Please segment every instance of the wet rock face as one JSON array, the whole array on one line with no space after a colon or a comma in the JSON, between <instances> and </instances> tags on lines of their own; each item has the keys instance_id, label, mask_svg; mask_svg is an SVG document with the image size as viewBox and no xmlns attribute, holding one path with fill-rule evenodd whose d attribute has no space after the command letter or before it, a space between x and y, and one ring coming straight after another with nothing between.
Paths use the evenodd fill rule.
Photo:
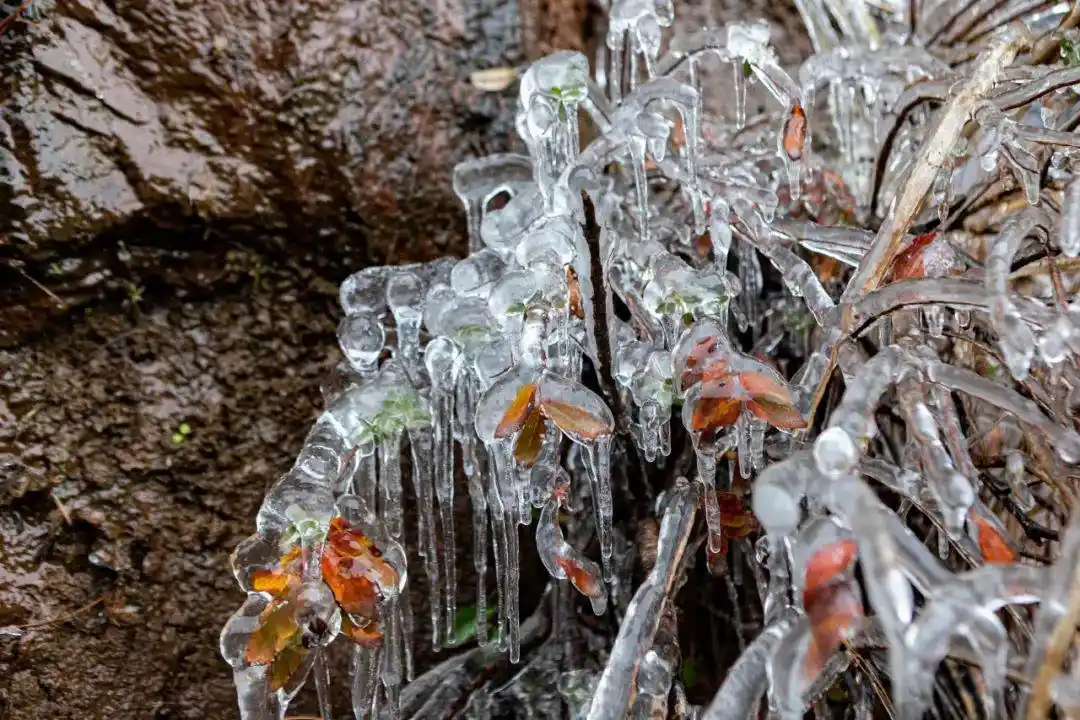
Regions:
<instances>
[{"instance_id":1,"label":"wet rock face","mask_svg":"<svg viewBox=\"0 0 1080 720\"><path fill-rule=\"evenodd\" d=\"M518 4L504 0L354 0L199 2L168 0L140 3L73 0L54 6L35 27L17 26L7 31L0 66L7 81L0 93L0 236L21 256L69 255L107 229L169 210L216 220L243 221L261 229L317 241L343 230L370 234L381 250L379 260L425 259L459 247L464 226L447 178L451 166L462 158L506 148L512 136L510 94L483 94L469 85L469 73L481 68L516 64L523 59Z\"/></svg>"}]
</instances>

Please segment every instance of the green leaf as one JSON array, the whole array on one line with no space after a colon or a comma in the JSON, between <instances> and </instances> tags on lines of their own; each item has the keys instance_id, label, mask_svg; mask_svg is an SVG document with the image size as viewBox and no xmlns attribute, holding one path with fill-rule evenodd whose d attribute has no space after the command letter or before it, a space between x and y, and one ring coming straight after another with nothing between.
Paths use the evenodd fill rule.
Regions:
<instances>
[{"instance_id":1,"label":"green leaf","mask_svg":"<svg viewBox=\"0 0 1080 720\"><path fill-rule=\"evenodd\" d=\"M744 77L749 78L753 73L752 67L748 60L744 59L742 65L742 70Z\"/></svg>"},{"instance_id":2,"label":"green leaf","mask_svg":"<svg viewBox=\"0 0 1080 720\"><path fill-rule=\"evenodd\" d=\"M185 436L191 434L192 430L191 426L186 422L180 424L178 428L178 433Z\"/></svg>"},{"instance_id":3,"label":"green leaf","mask_svg":"<svg viewBox=\"0 0 1080 720\"><path fill-rule=\"evenodd\" d=\"M682 664L681 677L684 688L688 688L692 686L696 679L696 661L691 657L684 659Z\"/></svg>"},{"instance_id":4,"label":"green leaf","mask_svg":"<svg viewBox=\"0 0 1080 720\"><path fill-rule=\"evenodd\" d=\"M1068 38L1062 38L1060 45L1060 55L1067 67L1074 67L1080 65L1080 44L1075 41Z\"/></svg>"},{"instance_id":5,"label":"green leaf","mask_svg":"<svg viewBox=\"0 0 1080 720\"><path fill-rule=\"evenodd\" d=\"M459 607L454 619L453 634L456 644L460 645L475 638L475 624L477 609L476 604ZM486 606L486 615L489 623L494 619L497 608L495 604L488 602Z\"/></svg>"}]
</instances>

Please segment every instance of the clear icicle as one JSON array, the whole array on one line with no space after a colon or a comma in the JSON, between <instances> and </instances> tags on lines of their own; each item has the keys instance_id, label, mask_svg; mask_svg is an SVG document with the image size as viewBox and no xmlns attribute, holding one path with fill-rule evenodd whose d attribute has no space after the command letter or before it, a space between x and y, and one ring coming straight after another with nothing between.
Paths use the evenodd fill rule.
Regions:
<instances>
[{"instance_id":1,"label":"clear icicle","mask_svg":"<svg viewBox=\"0 0 1080 720\"><path fill-rule=\"evenodd\" d=\"M424 282L413 272L398 272L391 277L387 284L387 303L394 317L397 330L397 350L401 365L410 378L416 378L420 361L420 328L424 309L425 289Z\"/></svg>"},{"instance_id":2,"label":"clear icicle","mask_svg":"<svg viewBox=\"0 0 1080 720\"><path fill-rule=\"evenodd\" d=\"M919 449L923 469L930 489L936 500L946 527L951 537L958 538L962 536L968 512L975 501L974 490L969 480L956 470L948 453L938 437L938 424L923 399L921 385L917 380L909 378L902 381L897 388L901 411L911 436Z\"/></svg>"},{"instance_id":3,"label":"clear icicle","mask_svg":"<svg viewBox=\"0 0 1080 720\"><path fill-rule=\"evenodd\" d=\"M443 338L436 338L429 343L425 351L425 362L432 385L430 396L433 418L433 444L430 455L434 469L434 491L438 501L442 532L442 540L445 577L444 600L446 624L446 643L453 644L455 635L454 626L457 610L456 540L454 526L454 438L453 434L455 390L454 370L458 361L458 354L453 344ZM437 622L434 626L437 637ZM422 461L427 464L426 455Z\"/></svg>"},{"instance_id":4,"label":"clear icicle","mask_svg":"<svg viewBox=\"0 0 1080 720\"><path fill-rule=\"evenodd\" d=\"M468 488L473 514L473 549L474 567L477 577L475 628L477 641L481 646L488 642L487 612L487 585L486 581L488 548L487 547L487 534L488 516L487 499L478 473L474 473L468 479ZM453 644L452 640L448 639L448 644Z\"/></svg>"},{"instance_id":5,"label":"clear icicle","mask_svg":"<svg viewBox=\"0 0 1080 720\"><path fill-rule=\"evenodd\" d=\"M431 428L410 428L409 433L414 485L418 506L418 539L420 554L423 559L431 590L429 597L432 628L432 642L435 649L439 648L441 627L439 601L441 587L440 580L438 550L439 546L435 518L430 458L438 451L433 441ZM451 574L452 570L448 568L447 585L447 621L452 626L454 615L452 608ZM449 531L443 539L452 556L453 549L452 518ZM440 500L440 509L445 504ZM452 636L452 629L447 633ZM444 513L444 530L446 525Z\"/></svg>"},{"instance_id":6,"label":"clear icicle","mask_svg":"<svg viewBox=\"0 0 1080 720\"><path fill-rule=\"evenodd\" d=\"M402 538L403 522L403 495L400 462L402 433L400 429L391 431L378 441L379 457L379 486L382 492L382 515L388 531L392 538L398 539Z\"/></svg>"},{"instance_id":7,"label":"clear icicle","mask_svg":"<svg viewBox=\"0 0 1080 720\"><path fill-rule=\"evenodd\" d=\"M746 120L746 74L744 61L736 57L732 62L734 81L735 107L736 128L741 129L745 126Z\"/></svg>"},{"instance_id":8,"label":"clear icicle","mask_svg":"<svg viewBox=\"0 0 1080 720\"><path fill-rule=\"evenodd\" d=\"M655 564L629 604L606 666L595 691L588 714L588 720L615 720L626 716L632 700L636 670L645 653L651 646L660 621L662 608L672 590L678 569L692 529L695 512L695 501L692 486L681 477L672 491L661 522Z\"/></svg>"},{"instance_id":9,"label":"clear icicle","mask_svg":"<svg viewBox=\"0 0 1080 720\"><path fill-rule=\"evenodd\" d=\"M352 678L351 695L352 708L355 718L361 719L366 717L369 713L373 714L373 707L378 688L378 672L380 665L380 648L366 648L357 646L354 651L350 666L350 670Z\"/></svg>"},{"instance_id":10,"label":"clear icicle","mask_svg":"<svg viewBox=\"0 0 1080 720\"><path fill-rule=\"evenodd\" d=\"M613 501L611 487L610 466L611 436L601 436L592 443L583 447L585 466L591 484L598 536L600 540L604 579L610 582L613 578L611 562L613 554Z\"/></svg>"}]
</instances>

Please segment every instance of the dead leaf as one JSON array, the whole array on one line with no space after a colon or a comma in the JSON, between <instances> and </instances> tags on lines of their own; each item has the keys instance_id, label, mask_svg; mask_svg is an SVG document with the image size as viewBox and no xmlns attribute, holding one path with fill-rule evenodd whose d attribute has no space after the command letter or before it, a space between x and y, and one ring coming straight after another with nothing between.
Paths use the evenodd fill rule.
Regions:
<instances>
[{"instance_id":1,"label":"dead leaf","mask_svg":"<svg viewBox=\"0 0 1080 720\"><path fill-rule=\"evenodd\" d=\"M540 406L542 413L565 434L591 440L601 436L611 434L612 429L604 419L570 403L550 399L541 401Z\"/></svg>"},{"instance_id":2,"label":"dead leaf","mask_svg":"<svg viewBox=\"0 0 1080 720\"><path fill-rule=\"evenodd\" d=\"M522 430L534 408L537 389L536 383L529 383L522 386L505 412L494 434L495 438L500 439L512 436Z\"/></svg>"}]
</instances>

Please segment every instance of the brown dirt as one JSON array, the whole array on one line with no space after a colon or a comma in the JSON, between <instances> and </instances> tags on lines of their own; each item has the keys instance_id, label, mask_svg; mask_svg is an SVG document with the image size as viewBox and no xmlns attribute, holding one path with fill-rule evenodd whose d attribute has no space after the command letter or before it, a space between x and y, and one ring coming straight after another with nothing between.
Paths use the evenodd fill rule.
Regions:
<instances>
[{"instance_id":1,"label":"brown dirt","mask_svg":"<svg viewBox=\"0 0 1080 720\"><path fill-rule=\"evenodd\" d=\"M27 478L9 489L9 503L0 514L0 624L26 627L24 631L0 630L0 718L224 718L236 716L230 671L217 654L217 632L243 597L229 571L228 553L249 531L264 489L287 467L317 411L320 381L337 359L334 340L335 302L326 283L307 270L273 269L210 300L186 302L156 298L143 300L148 307L106 306L50 330L32 345L0 354L0 410L11 419L0 434L4 479ZM179 443L173 437L185 422L192 432Z\"/></svg>"}]
</instances>

